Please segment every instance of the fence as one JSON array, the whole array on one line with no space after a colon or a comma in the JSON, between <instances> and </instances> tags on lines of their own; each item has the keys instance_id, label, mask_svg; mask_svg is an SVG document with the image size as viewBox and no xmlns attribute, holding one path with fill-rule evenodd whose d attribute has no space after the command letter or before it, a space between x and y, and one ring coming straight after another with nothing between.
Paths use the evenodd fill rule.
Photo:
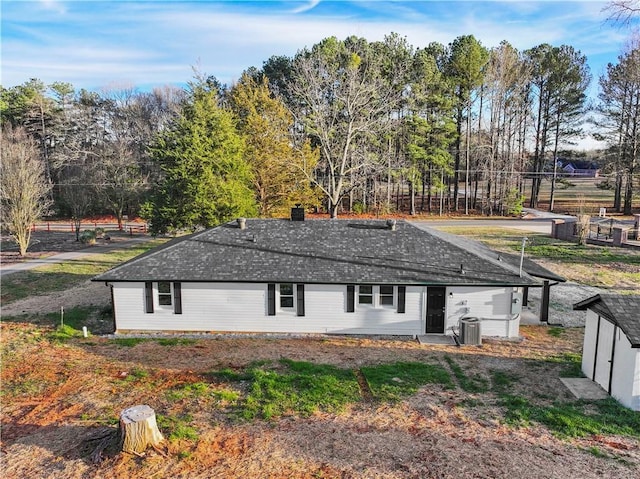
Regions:
<instances>
[{"instance_id":1,"label":"fence","mask_svg":"<svg viewBox=\"0 0 640 479\"><path fill-rule=\"evenodd\" d=\"M80 223L78 230L89 228L98 228L98 227L111 230L116 230L128 232L131 236L135 233L142 234L147 234L147 223L124 223L120 225L116 223L107 223L89 222L89 223ZM42 231L51 232L76 232L76 225L72 222L68 223L62 222L47 222L32 225L32 232Z\"/></svg>"},{"instance_id":2,"label":"fence","mask_svg":"<svg viewBox=\"0 0 640 479\"><path fill-rule=\"evenodd\" d=\"M558 239L569 241L575 241L580 239L582 232L585 232L584 237L589 243L606 244L610 243L614 246L619 246L628 245L630 240L636 242L640 240L640 214L636 214L632 223L630 222L620 221L613 218L587 218L582 224L577 218L562 220L564 219L556 219L552 220L552 237ZM586 231L582 229L586 227Z\"/></svg>"}]
</instances>

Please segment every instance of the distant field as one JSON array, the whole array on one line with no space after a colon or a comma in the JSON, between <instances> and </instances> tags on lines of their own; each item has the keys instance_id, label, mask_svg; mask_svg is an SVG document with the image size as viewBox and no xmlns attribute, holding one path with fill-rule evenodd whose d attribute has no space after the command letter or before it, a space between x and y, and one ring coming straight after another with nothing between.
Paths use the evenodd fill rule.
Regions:
<instances>
[{"instance_id":1,"label":"distant field","mask_svg":"<svg viewBox=\"0 0 640 479\"><path fill-rule=\"evenodd\" d=\"M607 208L608 213L612 213L614 201L614 191L610 189L598 188L598 185L604 182L606 178L573 178L567 177L560 180L556 186L554 204L554 211L560 213L597 215L600 208ZM539 199L539 209L548 210L551 188L551 180L546 180L542 182ZM527 180L525 193L528 201L530 197L531 189L531 180Z\"/></svg>"}]
</instances>

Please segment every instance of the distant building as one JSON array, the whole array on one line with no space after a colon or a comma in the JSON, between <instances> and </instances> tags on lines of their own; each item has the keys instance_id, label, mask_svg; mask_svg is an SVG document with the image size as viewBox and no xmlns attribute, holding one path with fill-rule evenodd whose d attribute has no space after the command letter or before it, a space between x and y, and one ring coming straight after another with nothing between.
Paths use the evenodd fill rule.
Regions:
<instances>
[{"instance_id":1,"label":"distant building","mask_svg":"<svg viewBox=\"0 0 640 479\"><path fill-rule=\"evenodd\" d=\"M568 176L577 177L585 177L596 178L600 176L600 169L599 165L593 162L582 160L569 160L559 159L559 161L561 168Z\"/></svg>"}]
</instances>

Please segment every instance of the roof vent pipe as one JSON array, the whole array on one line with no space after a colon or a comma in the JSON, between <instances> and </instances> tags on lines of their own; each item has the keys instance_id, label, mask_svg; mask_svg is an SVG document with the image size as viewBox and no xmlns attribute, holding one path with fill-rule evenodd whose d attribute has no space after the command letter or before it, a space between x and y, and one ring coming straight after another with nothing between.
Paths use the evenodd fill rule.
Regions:
<instances>
[{"instance_id":1,"label":"roof vent pipe","mask_svg":"<svg viewBox=\"0 0 640 479\"><path fill-rule=\"evenodd\" d=\"M396 220L392 219L388 219L386 223L389 230L394 231L396 230Z\"/></svg>"},{"instance_id":2,"label":"roof vent pipe","mask_svg":"<svg viewBox=\"0 0 640 479\"><path fill-rule=\"evenodd\" d=\"M460 273L461 275L465 275L466 273L464 269L464 266L462 262L460 265Z\"/></svg>"},{"instance_id":3,"label":"roof vent pipe","mask_svg":"<svg viewBox=\"0 0 640 479\"><path fill-rule=\"evenodd\" d=\"M238 218L237 221L238 227L242 230L246 229L246 218L240 217L242 218Z\"/></svg>"}]
</instances>

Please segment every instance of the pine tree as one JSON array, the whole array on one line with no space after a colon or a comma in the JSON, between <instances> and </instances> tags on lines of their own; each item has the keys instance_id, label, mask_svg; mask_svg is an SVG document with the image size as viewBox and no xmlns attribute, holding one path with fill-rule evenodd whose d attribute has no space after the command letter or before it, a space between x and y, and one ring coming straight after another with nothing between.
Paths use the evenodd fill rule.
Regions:
<instances>
[{"instance_id":1,"label":"pine tree","mask_svg":"<svg viewBox=\"0 0 640 479\"><path fill-rule=\"evenodd\" d=\"M251 170L243 158L244 143L236 131L232 114L219 106L220 93L215 83L199 81L192 87L191 97L184 107L182 114L173 127L160 136L152 148L152 159L158 163L162 174L150 201L145 204L143 215L150 223L151 232L158 233L180 230L195 230L214 226L239 216L250 216L256 214L255 202L251 186Z\"/></svg>"}]
</instances>

